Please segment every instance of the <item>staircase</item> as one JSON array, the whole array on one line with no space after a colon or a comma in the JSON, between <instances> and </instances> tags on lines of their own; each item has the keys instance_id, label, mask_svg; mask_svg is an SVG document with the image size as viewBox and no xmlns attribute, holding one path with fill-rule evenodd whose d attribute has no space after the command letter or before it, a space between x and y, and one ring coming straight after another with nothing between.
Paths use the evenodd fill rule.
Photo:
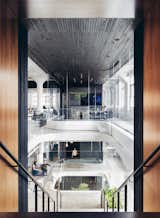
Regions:
<instances>
[{"instance_id":1,"label":"staircase","mask_svg":"<svg viewBox=\"0 0 160 218\"><path fill-rule=\"evenodd\" d=\"M71 190L73 191L60 191L59 196L59 211L64 212L104 212L104 205L102 196L102 192L100 190L96 191L77 191Z\"/></svg>"}]
</instances>

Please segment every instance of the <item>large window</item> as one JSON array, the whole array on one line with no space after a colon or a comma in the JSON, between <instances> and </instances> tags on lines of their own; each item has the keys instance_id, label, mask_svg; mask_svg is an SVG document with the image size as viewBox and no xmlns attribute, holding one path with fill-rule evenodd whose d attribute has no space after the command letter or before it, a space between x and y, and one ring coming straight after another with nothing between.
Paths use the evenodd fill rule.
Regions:
<instances>
[{"instance_id":1,"label":"large window","mask_svg":"<svg viewBox=\"0 0 160 218\"><path fill-rule=\"evenodd\" d=\"M130 87L130 108L131 110L134 106L134 84L131 84Z\"/></svg>"},{"instance_id":2,"label":"large window","mask_svg":"<svg viewBox=\"0 0 160 218\"><path fill-rule=\"evenodd\" d=\"M43 93L43 106L47 107L47 108L51 106L51 94L49 93Z\"/></svg>"},{"instance_id":3,"label":"large window","mask_svg":"<svg viewBox=\"0 0 160 218\"><path fill-rule=\"evenodd\" d=\"M28 106L31 108L36 108L37 106L37 93L36 89L32 89L28 91Z\"/></svg>"}]
</instances>

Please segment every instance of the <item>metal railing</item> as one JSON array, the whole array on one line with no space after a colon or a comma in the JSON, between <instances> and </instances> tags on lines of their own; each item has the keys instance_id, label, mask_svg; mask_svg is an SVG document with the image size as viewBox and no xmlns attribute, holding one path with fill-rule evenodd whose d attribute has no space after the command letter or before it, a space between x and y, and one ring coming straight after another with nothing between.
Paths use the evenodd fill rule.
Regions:
<instances>
[{"instance_id":1,"label":"metal railing","mask_svg":"<svg viewBox=\"0 0 160 218\"><path fill-rule=\"evenodd\" d=\"M112 199L112 212L114 212L115 208L115 203L116 203L117 210L119 213L120 209L121 206L119 205L121 204L120 197L120 193L123 188L124 188L124 211L127 212L127 201L128 189L128 185L127 185L131 178L135 178L133 177L142 171L144 167L148 167L147 165L152 159L160 150L160 145L158 145L150 154L142 164L140 164L140 166L134 171L130 173L130 174L120 186L113 194ZM155 159L157 160L153 160L153 163L149 165L152 166L159 160L160 160L160 155ZM117 202L115 202L115 199L116 199Z\"/></svg>"},{"instance_id":2,"label":"metal railing","mask_svg":"<svg viewBox=\"0 0 160 218\"><path fill-rule=\"evenodd\" d=\"M0 149L1 147L3 151L17 164L17 168L18 166L27 176L27 178L29 178L33 181L34 185L35 195L35 212L38 212L38 190L39 192L38 187L42 192L42 210L43 212L47 211L47 212L51 211L52 212L50 209L51 203L52 201L53 205L53 211L54 213L55 211L55 201L50 195L35 179L28 171L16 158L5 145L1 142L0 143ZM45 210L45 196L47 196L47 210Z\"/></svg>"},{"instance_id":3,"label":"metal railing","mask_svg":"<svg viewBox=\"0 0 160 218\"><path fill-rule=\"evenodd\" d=\"M17 168L18 166L27 176L29 178L34 182L35 196L35 212L39 211L38 210L38 187L42 192L42 210L44 213L45 209L45 194L47 197L47 210L48 212L51 211L50 208L50 204L52 201L54 206L53 209L54 213L56 210L55 200L51 197L49 193L43 188L27 170L16 158L10 151L7 147L0 142L0 146L5 153L17 164ZM124 188L124 210L126 213L127 209L127 201L128 189L128 185L127 185L131 178L133 177L142 171L144 167L148 167L148 165L147 165L152 159L160 150L160 145L158 145L150 154L142 164L134 171L130 173L130 174L120 186L113 194L112 199L112 210L114 213L115 205L115 198L117 202L116 203L118 213L120 210L120 193L123 188ZM107 211L108 213L109 207L108 201L105 197L105 192L103 189L102 194L102 204L104 200L104 211ZM159 160L160 160L160 156L159 156L155 158L157 159L152 161L154 162L149 165L152 166ZM116 199L115 197L116 195Z\"/></svg>"}]
</instances>

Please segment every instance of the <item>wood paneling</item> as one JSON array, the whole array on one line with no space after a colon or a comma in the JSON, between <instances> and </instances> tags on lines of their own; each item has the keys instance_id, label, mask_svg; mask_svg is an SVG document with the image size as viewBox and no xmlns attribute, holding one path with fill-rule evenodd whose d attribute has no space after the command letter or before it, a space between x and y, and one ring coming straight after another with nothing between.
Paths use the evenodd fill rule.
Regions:
<instances>
[{"instance_id":1,"label":"wood paneling","mask_svg":"<svg viewBox=\"0 0 160 218\"><path fill-rule=\"evenodd\" d=\"M17 158L18 156L18 29L17 20L12 18L12 11L9 6L9 1L0 0L0 141L6 145ZM0 211L18 211L18 174L8 167L4 161L0 157ZM6 157L0 149L0 156ZM11 162L9 158L7 159Z\"/></svg>"},{"instance_id":2,"label":"wood paneling","mask_svg":"<svg viewBox=\"0 0 160 218\"><path fill-rule=\"evenodd\" d=\"M144 160L148 156L151 151L160 143L160 0L145 0L144 7L144 133L143 137L144 141ZM144 211L160 211L160 163L158 163L144 175Z\"/></svg>"}]
</instances>

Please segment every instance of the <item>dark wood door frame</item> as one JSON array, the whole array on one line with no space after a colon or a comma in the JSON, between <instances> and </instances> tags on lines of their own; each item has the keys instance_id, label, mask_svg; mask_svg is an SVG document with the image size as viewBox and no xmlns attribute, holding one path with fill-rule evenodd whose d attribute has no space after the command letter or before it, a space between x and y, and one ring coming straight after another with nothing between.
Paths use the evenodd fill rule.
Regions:
<instances>
[{"instance_id":1,"label":"dark wood door frame","mask_svg":"<svg viewBox=\"0 0 160 218\"><path fill-rule=\"evenodd\" d=\"M19 22L18 29L19 27L18 50L19 54L18 55L18 67L19 65L18 74L18 105L19 109L18 113L19 115L18 120L18 129L19 137L18 135L19 141L18 150L18 158L21 163L27 168L28 166L28 156L27 158L28 150L28 108L27 104L28 88L28 81L27 68L28 62L27 64L28 56L28 33L24 26L24 25ZM28 184L27 179L26 177L20 169L19 171L19 212L27 212L28 210Z\"/></svg>"},{"instance_id":2,"label":"dark wood door frame","mask_svg":"<svg viewBox=\"0 0 160 218\"><path fill-rule=\"evenodd\" d=\"M134 37L134 66L135 94L135 98L134 123L134 169L136 169L143 161L143 53L144 29L144 25L142 21L136 26ZM143 172L139 173L141 174L137 174L134 180L134 211L143 211Z\"/></svg>"},{"instance_id":3,"label":"dark wood door frame","mask_svg":"<svg viewBox=\"0 0 160 218\"><path fill-rule=\"evenodd\" d=\"M135 99L134 122L134 170L142 163L143 159L143 42L144 34L143 36L144 28L143 21L137 25L135 30L134 51L134 64L135 86ZM26 168L28 162L27 158L28 138L28 123L27 100L27 92L28 87L27 83L28 79L27 70L28 48L27 35L28 35L27 31L23 25L19 23L19 160ZM134 181L134 211L143 211L143 175L137 175ZM27 181L24 176L19 176L19 212L26 212L28 209L28 186ZM22 174L22 172L19 173Z\"/></svg>"}]
</instances>

